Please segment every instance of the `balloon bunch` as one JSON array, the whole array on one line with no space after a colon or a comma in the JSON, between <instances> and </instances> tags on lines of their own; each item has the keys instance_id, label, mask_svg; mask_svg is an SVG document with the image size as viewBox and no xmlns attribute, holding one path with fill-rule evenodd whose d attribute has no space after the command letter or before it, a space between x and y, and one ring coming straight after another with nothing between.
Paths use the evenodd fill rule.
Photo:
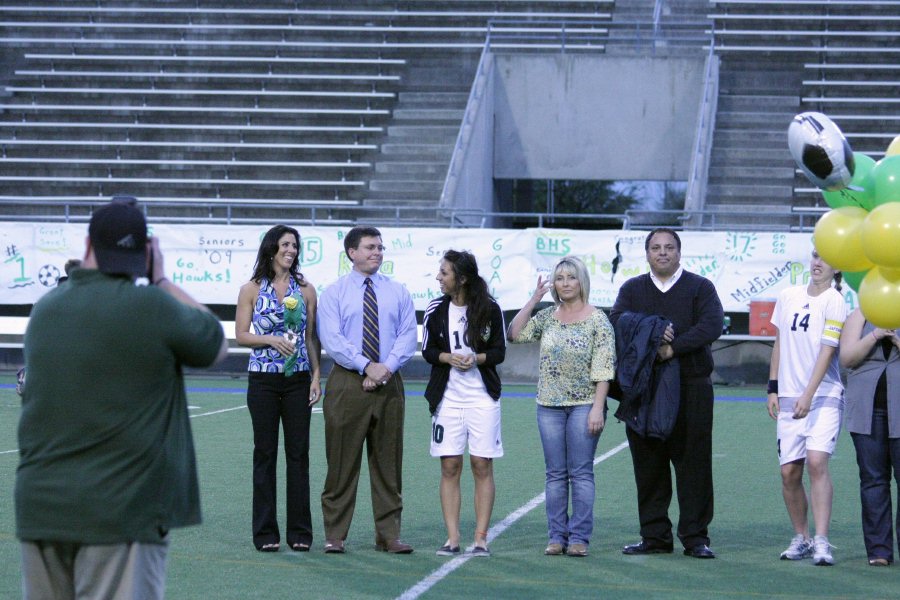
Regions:
<instances>
[{"instance_id":1,"label":"balloon bunch","mask_svg":"<svg viewBox=\"0 0 900 600\"><path fill-rule=\"evenodd\" d=\"M826 202L831 209L818 220L814 232L814 244L819 255L834 268L844 272L844 279L858 293L861 310L868 321L879 327L891 329L900 328L900 135L891 142L882 160L876 161L861 152L854 152L848 156L849 146L837 126L821 113L803 113L795 118L789 129L789 140L793 157L809 179L821 189ZM826 155L831 163L831 171L810 159ZM811 116L822 127L808 127L805 120ZM835 150L841 143L845 149L843 165L840 161L841 153ZM801 140L806 153L794 151Z\"/></svg>"}]
</instances>

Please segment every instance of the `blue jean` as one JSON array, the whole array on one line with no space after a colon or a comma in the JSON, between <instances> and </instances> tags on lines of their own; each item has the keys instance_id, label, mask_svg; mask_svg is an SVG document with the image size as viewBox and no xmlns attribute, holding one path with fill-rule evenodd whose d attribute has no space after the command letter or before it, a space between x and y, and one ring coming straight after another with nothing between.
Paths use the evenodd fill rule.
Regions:
<instances>
[{"instance_id":1,"label":"blue jean","mask_svg":"<svg viewBox=\"0 0 900 600\"><path fill-rule=\"evenodd\" d=\"M900 481L900 438L888 438L888 416L885 410L874 409L873 414L872 425L870 434L851 433L856 450L860 479L860 490L862 513L862 526L868 559L884 558L893 563L894 532L892 517L891 483L892 473L895 480ZM896 528L900 533L900 512L898 510Z\"/></svg>"},{"instance_id":2,"label":"blue jean","mask_svg":"<svg viewBox=\"0 0 900 600\"><path fill-rule=\"evenodd\" d=\"M565 545L576 543L589 544L593 528L593 511L595 492L593 460L599 437L588 433L588 415L592 405L581 405L569 407L549 407L537 405L537 422L543 448L546 468L545 492L549 542ZM570 484L572 509L570 517L568 512Z\"/></svg>"}]
</instances>

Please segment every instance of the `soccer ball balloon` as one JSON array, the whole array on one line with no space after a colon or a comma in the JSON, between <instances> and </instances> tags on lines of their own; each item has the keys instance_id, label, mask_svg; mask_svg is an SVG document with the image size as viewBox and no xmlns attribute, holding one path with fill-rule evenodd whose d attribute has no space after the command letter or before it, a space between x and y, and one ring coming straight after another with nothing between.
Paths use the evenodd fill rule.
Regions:
<instances>
[{"instance_id":1,"label":"soccer ball balloon","mask_svg":"<svg viewBox=\"0 0 900 600\"><path fill-rule=\"evenodd\" d=\"M835 191L846 188L853 176L855 168L853 153L843 134L834 122L824 114L816 112L806 112L795 115L788 129L788 142L791 153L797 164L812 183L822 190Z\"/></svg>"}]
</instances>

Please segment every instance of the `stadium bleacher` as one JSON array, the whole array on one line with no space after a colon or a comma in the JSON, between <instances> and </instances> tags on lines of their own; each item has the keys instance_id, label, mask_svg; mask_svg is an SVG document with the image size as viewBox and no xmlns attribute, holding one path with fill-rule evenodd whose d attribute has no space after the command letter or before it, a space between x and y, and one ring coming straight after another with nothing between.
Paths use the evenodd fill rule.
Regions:
<instances>
[{"instance_id":1,"label":"stadium bleacher","mask_svg":"<svg viewBox=\"0 0 900 600\"><path fill-rule=\"evenodd\" d=\"M796 229L799 216L805 211L827 210L822 195L795 167L785 144L785 132L792 116L803 111L825 112L839 125L853 148L878 160L897 131L895 111L900 85L896 62L900 32L900 3L892 0L843 2L711 0L709 15L715 50L721 58L722 83L706 207L720 211L753 209L774 216L773 222Z\"/></svg>"},{"instance_id":2,"label":"stadium bleacher","mask_svg":"<svg viewBox=\"0 0 900 600\"><path fill-rule=\"evenodd\" d=\"M253 200L233 207L228 219L266 219L296 197L339 219L345 206L385 207L396 204L435 209L477 58L492 19L517 19L503 28L507 34L539 36L557 31L562 20L568 22L569 47L576 47L580 35L601 36L607 32L596 22L610 19L613 1L585 2L518 0L503 2L422 0L401 3L374 2L352 9L332 2L266 3L252 8L227 0L211 8L189 2L76 5L65 2L12 2L0 7L0 42L7 50L7 96L1 101L0 139L5 139L0 169L6 197L21 196L22 202L3 201L0 214L29 213L29 197L84 199L67 214L85 219L92 202L116 193L131 193L144 199L182 198L205 206L206 201ZM516 49L518 43L497 41L496 48ZM195 214L170 208L171 218ZM412 223L424 221L413 211Z\"/></svg>"}]
</instances>

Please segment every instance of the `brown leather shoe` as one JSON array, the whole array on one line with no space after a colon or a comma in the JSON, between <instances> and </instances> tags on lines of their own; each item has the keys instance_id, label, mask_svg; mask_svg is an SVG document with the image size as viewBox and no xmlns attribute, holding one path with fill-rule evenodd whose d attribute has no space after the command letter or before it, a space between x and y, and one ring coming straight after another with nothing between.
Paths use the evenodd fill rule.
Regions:
<instances>
[{"instance_id":1,"label":"brown leather shoe","mask_svg":"<svg viewBox=\"0 0 900 600\"><path fill-rule=\"evenodd\" d=\"M376 548L377 550L394 554L410 554L414 551L412 546L403 542L398 539L386 542L382 541L376 541Z\"/></svg>"},{"instance_id":2,"label":"brown leather shoe","mask_svg":"<svg viewBox=\"0 0 900 600\"><path fill-rule=\"evenodd\" d=\"M550 556L556 556L565 554L565 549L563 545L559 543L552 542L547 545L544 551L544 554Z\"/></svg>"},{"instance_id":3,"label":"brown leather shoe","mask_svg":"<svg viewBox=\"0 0 900 600\"><path fill-rule=\"evenodd\" d=\"M326 540L324 548L325 553L341 553L341 554L345 552L343 540L336 539L334 540Z\"/></svg>"}]
</instances>

